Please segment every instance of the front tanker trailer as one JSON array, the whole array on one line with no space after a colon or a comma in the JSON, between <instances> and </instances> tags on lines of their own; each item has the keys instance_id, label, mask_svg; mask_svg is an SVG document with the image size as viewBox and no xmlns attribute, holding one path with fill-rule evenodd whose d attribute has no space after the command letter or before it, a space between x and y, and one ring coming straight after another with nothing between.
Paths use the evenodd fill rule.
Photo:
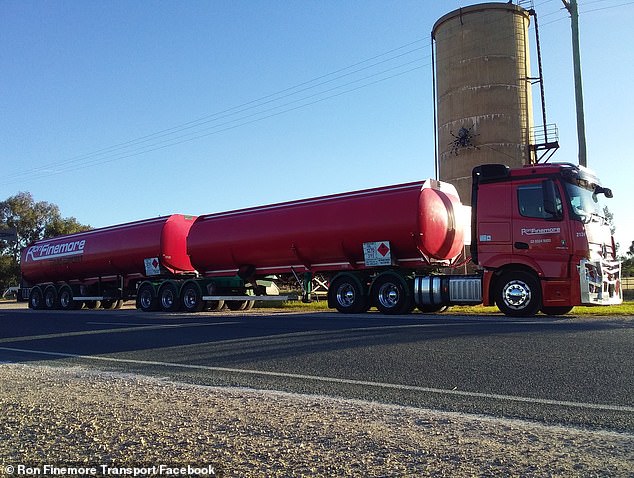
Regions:
<instances>
[{"instance_id":1,"label":"front tanker trailer","mask_svg":"<svg viewBox=\"0 0 634 478\"><path fill-rule=\"evenodd\" d=\"M232 285L224 286L221 282L232 276L252 286L250 292L259 295L261 290L256 281L272 275L300 278L308 285L312 274L319 273L327 276L330 283L328 304L342 312L363 312L374 304L384 313L407 313L414 308L413 277L418 272L428 272L435 268L451 265L463 252L464 233L463 208L452 185L433 180L416 182L202 216L198 217L190 230L187 242L189 255L193 265L203 278L188 281L183 298L185 310L199 310L205 301L227 300ZM233 283L233 293L241 285Z\"/></svg>"}]
</instances>

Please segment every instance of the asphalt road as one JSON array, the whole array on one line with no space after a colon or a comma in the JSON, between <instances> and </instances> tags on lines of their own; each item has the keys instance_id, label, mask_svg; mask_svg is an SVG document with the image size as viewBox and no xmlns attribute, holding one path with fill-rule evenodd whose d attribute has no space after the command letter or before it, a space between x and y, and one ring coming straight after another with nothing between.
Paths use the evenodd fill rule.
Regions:
<instances>
[{"instance_id":1,"label":"asphalt road","mask_svg":"<svg viewBox=\"0 0 634 478\"><path fill-rule=\"evenodd\" d=\"M0 306L0 362L72 365L166 377L179 381L210 385L230 385L353 398L414 406L601 429L634 432L634 318L558 318L511 319L500 316L419 315L388 317L373 313L348 316L335 313L294 313L270 312L182 314L144 313L133 310L109 311L39 312Z\"/></svg>"}]
</instances>

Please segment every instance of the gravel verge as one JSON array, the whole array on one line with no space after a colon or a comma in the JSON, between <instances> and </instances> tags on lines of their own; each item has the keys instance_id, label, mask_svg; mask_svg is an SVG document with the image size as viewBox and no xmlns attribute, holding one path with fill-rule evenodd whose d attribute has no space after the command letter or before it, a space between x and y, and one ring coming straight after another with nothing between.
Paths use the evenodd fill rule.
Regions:
<instances>
[{"instance_id":1,"label":"gravel verge","mask_svg":"<svg viewBox=\"0 0 634 478\"><path fill-rule=\"evenodd\" d=\"M564 428L531 423L332 398L243 389L198 386L133 375L108 373L79 368L64 368L11 364L0 364L0 476L11 466L96 466L106 465L114 469L155 466L159 464L199 467L211 465L218 477L301 477L508 476L554 477L559 476L634 476L634 435Z\"/></svg>"}]
</instances>

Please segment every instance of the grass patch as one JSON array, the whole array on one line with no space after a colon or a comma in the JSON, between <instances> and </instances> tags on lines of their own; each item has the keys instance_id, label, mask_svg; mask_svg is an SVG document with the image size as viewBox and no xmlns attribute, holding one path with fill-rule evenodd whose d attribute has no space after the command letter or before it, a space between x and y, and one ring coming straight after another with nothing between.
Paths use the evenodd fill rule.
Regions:
<instances>
[{"instance_id":1,"label":"grass patch","mask_svg":"<svg viewBox=\"0 0 634 478\"><path fill-rule=\"evenodd\" d=\"M611 306L581 307L575 307L570 314L585 316L623 316L630 315L634 316L634 301L625 301L620 305Z\"/></svg>"},{"instance_id":2,"label":"grass patch","mask_svg":"<svg viewBox=\"0 0 634 478\"><path fill-rule=\"evenodd\" d=\"M623 304L614 306L582 306L576 307L567 315L588 316L634 316L634 301L625 301ZM271 304L269 307L280 308L291 311L328 311L327 300L321 300L306 304L299 301L291 301ZM494 306L486 306L479 305L475 306L452 306L443 314L458 315L491 315L495 314L502 315L498 308Z\"/></svg>"},{"instance_id":3,"label":"grass patch","mask_svg":"<svg viewBox=\"0 0 634 478\"><path fill-rule=\"evenodd\" d=\"M634 316L634 301L627 301L620 305L608 306L582 306L574 307L568 315L585 316ZM494 306L479 306L453 306L445 313L456 315L478 315L501 314L498 308Z\"/></svg>"}]
</instances>

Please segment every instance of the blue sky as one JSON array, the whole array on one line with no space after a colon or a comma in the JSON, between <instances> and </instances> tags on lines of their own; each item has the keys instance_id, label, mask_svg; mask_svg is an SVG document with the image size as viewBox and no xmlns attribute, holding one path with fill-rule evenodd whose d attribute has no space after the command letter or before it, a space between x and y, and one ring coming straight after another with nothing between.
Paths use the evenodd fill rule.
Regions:
<instances>
[{"instance_id":1,"label":"blue sky","mask_svg":"<svg viewBox=\"0 0 634 478\"><path fill-rule=\"evenodd\" d=\"M442 1L237 1L56 1L0 0L0 200L22 191L30 191L36 199L57 203L63 214L96 227L174 213L200 214L426 178L434 175L433 103L430 31L441 15L472 2ZM584 92L589 164L614 191L615 197L609 204L617 224L617 238L625 250L634 238L629 193L632 187L631 117L634 104L630 78L634 77L631 18L634 13L634 0L580 0ZM560 0L534 0L540 23L548 120L558 124L561 147L552 160L577 162L576 130L569 19Z\"/></svg>"}]
</instances>

